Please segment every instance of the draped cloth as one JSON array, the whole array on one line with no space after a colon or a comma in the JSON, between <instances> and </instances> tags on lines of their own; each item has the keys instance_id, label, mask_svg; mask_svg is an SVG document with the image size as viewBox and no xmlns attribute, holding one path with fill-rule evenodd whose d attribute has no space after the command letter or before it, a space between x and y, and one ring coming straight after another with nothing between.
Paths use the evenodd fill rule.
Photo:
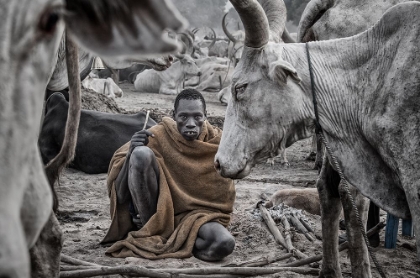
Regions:
<instances>
[{"instance_id":1,"label":"draped cloth","mask_svg":"<svg viewBox=\"0 0 420 278\"><path fill-rule=\"evenodd\" d=\"M102 242L116 242L106 251L107 255L118 257L141 257L150 259L173 258L186 258L191 256L199 228L204 224L212 221L220 223L226 227L229 223L235 197L235 188L232 180L221 177L214 168L213 162L221 137L221 130L205 121L202 131L197 140L188 141L182 137L177 128L176 122L172 118L164 117L161 123L149 129L156 137L149 137L149 146L153 151L159 165L160 176L159 185L159 194L157 206L157 211L140 230L135 230L131 220L128 203L118 204L116 196L115 181L124 163L129 147L129 142L116 151L110 163L107 182L108 189L111 205L110 209L112 222L107 234Z\"/></svg>"}]
</instances>

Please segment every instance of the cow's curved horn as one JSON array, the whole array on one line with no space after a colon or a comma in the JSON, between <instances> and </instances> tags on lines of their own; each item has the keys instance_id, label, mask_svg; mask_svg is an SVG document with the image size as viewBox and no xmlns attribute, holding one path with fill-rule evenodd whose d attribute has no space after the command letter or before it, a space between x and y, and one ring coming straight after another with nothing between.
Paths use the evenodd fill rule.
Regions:
<instances>
[{"instance_id":1,"label":"cow's curved horn","mask_svg":"<svg viewBox=\"0 0 420 278\"><path fill-rule=\"evenodd\" d=\"M186 48L184 52L183 50L183 54L188 53L192 53L194 49L193 44L193 40L191 36L188 33L184 32L180 32L179 35L185 38L185 40L180 39L184 42Z\"/></svg>"},{"instance_id":2,"label":"cow's curved horn","mask_svg":"<svg viewBox=\"0 0 420 278\"><path fill-rule=\"evenodd\" d=\"M259 48L267 44L269 40L270 34L268 21L264 11L261 6L257 1L251 0L229 0L235 8L239 15L241 19L244 26L245 32L245 45L249 47L255 48Z\"/></svg>"},{"instance_id":3,"label":"cow's curved horn","mask_svg":"<svg viewBox=\"0 0 420 278\"><path fill-rule=\"evenodd\" d=\"M269 23L269 27L271 34L271 40L277 43L281 41L281 38L284 31L287 17L287 10L283 0L275 0L277 1L269 0L258 0L264 10Z\"/></svg>"},{"instance_id":4,"label":"cow's curved horn","mask_svg":"<svg viewBox=\"0 0 420 278\"><path fill-rule=\"evenodd\" d=\"M222 23L222 27L225 34L228 38L228 39L234 43L238 42L237 41L237 40L227 29L226 24L225 20L226 22L226 17L228 13L227 13L223 16Z\"/></svg>"},{"instance_id":5,"label":"cow's curved horn","mask_svg":"<svg viewBox=\"0 0 420 278\"><path fill-rule=\"evenodd\" d=\"M214 29L210 27L209 27L213 34L213 39L211 43L208 47L209 50L215 45L216 41L216 34Z\"/></svg>"}]
</instances>

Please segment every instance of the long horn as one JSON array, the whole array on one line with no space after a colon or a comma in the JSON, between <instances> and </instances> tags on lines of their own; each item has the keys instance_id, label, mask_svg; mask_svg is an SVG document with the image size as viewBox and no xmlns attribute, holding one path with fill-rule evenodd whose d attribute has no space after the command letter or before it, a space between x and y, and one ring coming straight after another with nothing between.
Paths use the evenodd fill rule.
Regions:
<instances>
[{"instance_id":1,"label":"long horn","mask_svg":"<svg viewBox=\"0 0 420 278\"><path fill-rule=\"evenodd\" d=\"M213 28L209 27L213 34L213 39L211 43L208 47L209 50L215 45L216 41L216 34Z\"/></svg>"},{"instance_id":2,"label":"long horn","mask_svg":"<svg viewBox=\"0 0 420 278\"><path fill-rule=\"evenodd\" d=\"M237 40L227 29L225 21L226 21L226 17L228 13L226 13L223 18L222 21L222 27L225 34L228 38L228 39L234 43L238 42L237 41Z\"/></svg>"},{"instance_id":3,"label":"long horn","mask_svg":"<svg viewBox=\"0 0 420 278\"><path fill-rule=\"evenodd\" d=\"M253 0L229 0L235 8L239 15L241 19L244 26L245 32L245 45L249 47L255 48L259 48L267 44L269 40L270 34L269 26L267 18L261 6L257 1Z\"/></svg>"},{"instance_id":4,"label":"long horn","mask_svg":"<svg viewBox=\"0 0 420 278\"><path fill-rule=\"evenodd\" d=\"M307 5L302 13L297 32L297 42L306 42L309 40L315 40L312 35L311 28L322 15L326 12L333 6L335 1L331 0L311 0Z\"/></svg>"},{"instance_id":5,"label":"long horn","mask_svg":"<svg viewBox=\"0 0 420 278\"><path fill-rule=\"evenodd\" d=\"M271 36L270 40L271 40L277 43L281 41L282 34L284 33L287 16L287 10L283 0L275 0L277 1L269 0L258 0L262 7L265 13L269 23L270 33L271 31Z\"/></svg>"},{"instance_id":6,"label":"long horn","mask_svg":"<svg viewBox=\"0 0 420 278\"><path fill-rule=\"evenodd\" d=\"M185 40L181 40L185 43L186 49L185 53L190 53L192 54L194 50L193 44L193 40L191 36L188 33L184 32L177 33L187 39Z\"/></svg>"}]
</instances>

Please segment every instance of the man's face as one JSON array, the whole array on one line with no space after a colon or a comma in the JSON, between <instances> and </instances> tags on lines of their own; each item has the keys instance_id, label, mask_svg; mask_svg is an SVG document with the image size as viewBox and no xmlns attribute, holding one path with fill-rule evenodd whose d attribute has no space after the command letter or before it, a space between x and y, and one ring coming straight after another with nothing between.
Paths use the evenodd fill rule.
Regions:
<instances>
[{"instance_id":1,"label":"man's face","mask_svg":"<svg viewBox=\"0 0 420 278\"><path fill-rule=\"evenodd\" d=\"M174 113L174 120L176 121L178 130L183 137L187 140L192 141L198 138L202 130L203 125L206 117L202 101L198 99L196 100L191 100L181 99L179 102L175 112Z\"/></svg>"}]
</instances>

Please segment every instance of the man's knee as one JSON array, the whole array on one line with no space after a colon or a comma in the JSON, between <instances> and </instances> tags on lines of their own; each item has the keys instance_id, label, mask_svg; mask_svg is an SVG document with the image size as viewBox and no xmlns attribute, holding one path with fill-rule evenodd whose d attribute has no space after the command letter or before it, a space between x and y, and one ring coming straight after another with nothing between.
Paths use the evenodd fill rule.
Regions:
<instances>
[{"instance_id":1,"label":"man's knee","mask_svg":"<svg viewBox=\"0 0 420 278\"><path fill-rule=\"evenodd\" d=\"M153 164L155 160L155 156L153 152L149 147L145 146L140 146L135 148L131 154L130 159L130 166L134 167L141 166L141 167L148 166L152 165Z\"/></svg>"},{"instance_id":2,"label":"man's knee","mask_svg":"<svg viewBox=\"0 0 420 278\"><path fill-rule=\"evenodd\" d=\"M224 236L224 237L217 240L214 245L214 253L221 257L225 257L229 255L233 252L235 245L235 241L234 237L229 234L228 236Z\"/></svg>"},{"instance_id":3,"label":"man's knee","mask_svg":"<svg viewBox=\"0 0 420 278\"><path fill-rule=\"evenodd\" d=\"M210 222L205 224L200 228L198 236L193 253L197 258L208 261L217 261L221 260L232 253L234 249L235 245L235 241L234 237L230 234L228 230L220 224L216 222Z\"/></svg>"}]
</instances>

